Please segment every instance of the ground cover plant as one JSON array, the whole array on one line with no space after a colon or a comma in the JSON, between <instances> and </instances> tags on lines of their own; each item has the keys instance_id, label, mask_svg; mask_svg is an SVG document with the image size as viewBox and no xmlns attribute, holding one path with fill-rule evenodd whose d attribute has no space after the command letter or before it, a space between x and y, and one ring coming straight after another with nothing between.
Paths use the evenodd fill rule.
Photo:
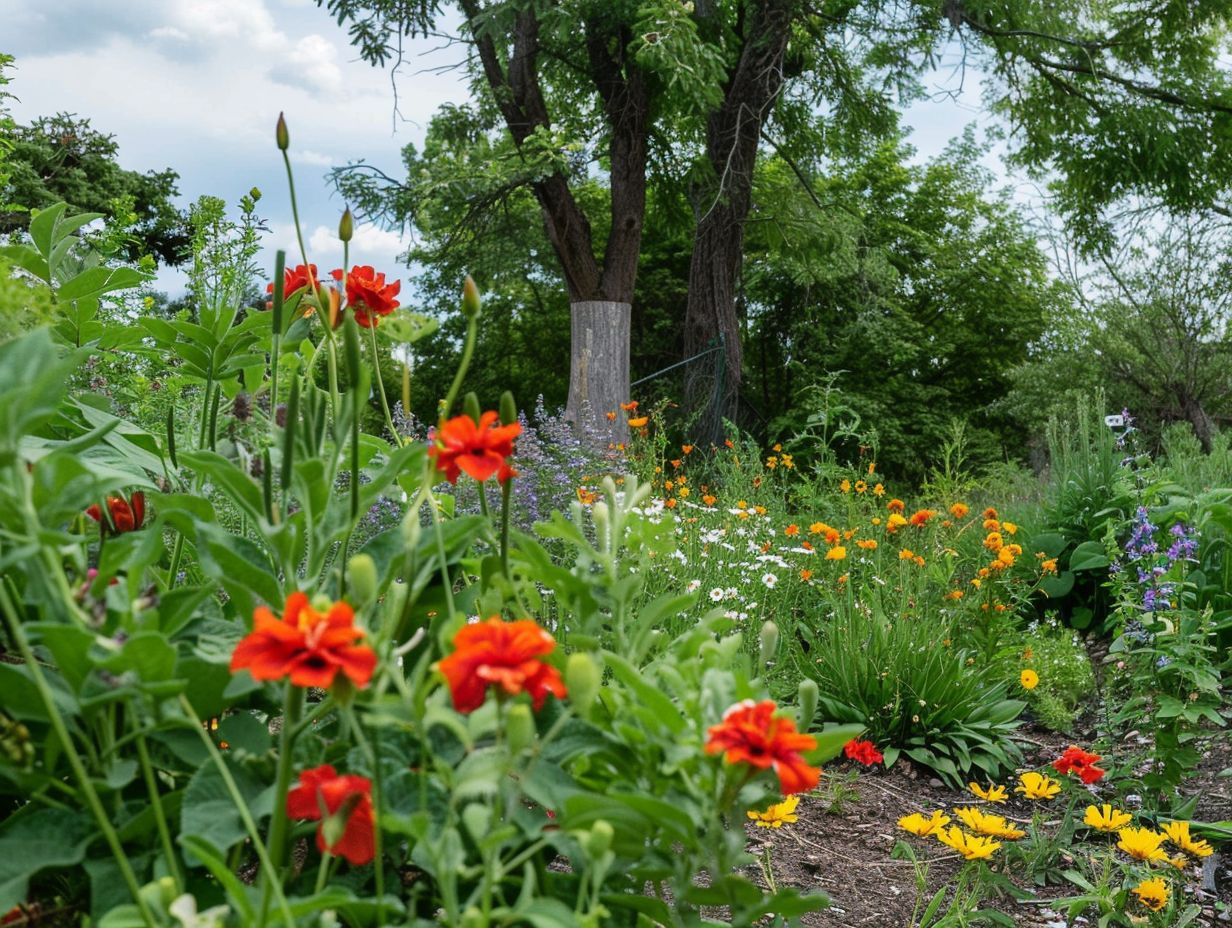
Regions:
<instances>
[{"instance_id":1,"label":"ground cover plant","mask_svg":"<svg viewBox=\"0 0 1232 928\"><path fill-rule=\"evenodd\" d=\"M231 221L221 201L204 198L192 209L191 305L172 313L141 295L149 264L126 265L119 230L59 203L34 212L20 240L6 246L0 350L0 746L0 911L5 924L129 926L854 924L869 921L844 893L841 841L879 829L864 867L900 867L911 889L892 914L865 898L873 917L904 925L1032 924L1032 910L1069 924L1184 926L1227 916L1230 887L1220 848L1232 835L1226 722L1230 489L1203 483L1227 473L1175 440L1160 460L1102 425L1098 395L1052 426L1053 472L1036 499L1012 498L994 472L973 470L958 425L917 487L881 469L876 431L832 407L768 444L730 425L717 441L681 439L663 407L631 396L583 426L538 405L530 415L509 390L485 404L468 388L485 308L473 279L458 283L459 360L428 428L413 419L406 348L433 335L433 322L401 306L401 281L350 253L355 220L341 216L342 267L327 271L303 248L255 287L260 191L250 192ZM824 851L815 872L787 865L795 835ZM292 181L288 126L280 118L274 138ZM869 794L898 797L862 813Z\"/></svg>"}]
</instances>

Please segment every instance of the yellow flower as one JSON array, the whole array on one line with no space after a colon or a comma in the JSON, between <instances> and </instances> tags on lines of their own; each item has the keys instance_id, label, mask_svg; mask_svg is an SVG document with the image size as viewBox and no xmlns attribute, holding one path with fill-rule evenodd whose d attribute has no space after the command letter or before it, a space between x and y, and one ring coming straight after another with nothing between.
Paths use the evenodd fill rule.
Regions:
<instances>
[{"instance_id":1,"label":"yellow flower","mask_svg":"<svg viewBox=\"0 0 1232 928\"><path fill-rule=\"evenodd\" d=\"M884 495L885 491L884 485L880 483L876 483L873 488L873 493L876 497L880 497Z\"/></svg>"},{"instance_id":2,"label":"yellow flower","mask_svg":"<svg viewBox=\"0 0 1232 928\"><path fill-rule=\"evenodd\" d=\"M840 484L840 490L844 493L850 492L851 488L851 481L847 479L843 479Z\"/></svg>"},{"instance_id":3,"label":"yellow flower","mask_svg":"<svg viewBox=\"0 0 1232 928\"><path fill-rule=\"evenodd\" d=\"M1003 521L1001 524L1001 530L1007 534L1012 535L1016 534L1018 528L1016 524L1008 521Z\"/></svg>"},{"instance_id":4,"label":"yellow flower","mask_svg":"<svg viewBox=\"0 0 1232 928\"><path fill-rule=\"evenodd\" d=\"M1058 573L1057 558L1052 558L1043 561L1041 564L1041 569L1043 573L1049 573L1054 574Z\"/></svg>"},{"instance_id":5,"label":"yellow flower","mask_svg":"<svg viewBox=\"0 0 1232 928\"><path fill-rule=\"evenodd\" d=\"M1003 804L1007 801L1007 789L1003 786L991 784L985 789L975 782L968 783L969 790L977 797L989 802Z\"/></svg>"},{"instance_id":6,"label":"yellow flower","mask_svg":"<svg viewBox=\"0 0 1232 928\"><path fill-rule=\"evenodd\" d=\"M772 455L767 458L765 464L767 468L772 470L776 468L778 464L778 460L777 457Z\"/></svg>"},{"instance_id":7,"label":"yellow flower","mask_svg":"<svg viewBox=\"0 0 1232 928\"><path fill-rule=\"evenodd\" d=\"M975 860L989 857L1002 845L986 837L968 835L957 826L951 826L948 830L938 831L936 835L939 841L959 853L967 860Z\"/></svg>"},{"instance_id":8,"label":"yellow flower","mask_svg":"<svg viewBox=\"0 0 1232 928\"><path fill-rule=\"evenodd\" d=\"M898 820L898 826L911 833L920 836L928 836L940 830L952 820L940 810L935 810L929 818L917 813L913 813Z\"/></svg>"},{"instance_id":9,"label":"yellow flower","mask_svg":"<svg viewBox=\"0 0 1232 928\"><path fill-rule=\"evenodd\" d=\"M1153 911L1159 911L1166 905L1169 895L1168 886L1162 878L1156 877L1141 881L1132 891L1142 904Z\"/></svg>"},{"instance_id":10,"label":"yellow flower","mask_svg":"<svg viewBox=\"0 0 1232 928\"><path fill-rule=\"evenodd\" d=\"M1133 816L1128 813L1114 809L1109 803L1101 806L1091 805L1087 807L1083 822L1087 826L1102 832L1115 832L1130 824Z\"/></svg>"},{"instance_id":11,"label":"yellow flower","mask_svg":"<svg viewBox=\"0 0 1232 928\"><path fill-rule=\"evenodd\" d=\"M975 807L961 807L955 809L954 813L973 831L979 834L1011 840L1017 840L1025 836L1025 832L1010 827L1005 818L999 815L983 812Z\"/></svg>"},{"instance_id":12,"label":"yellow flower","mask_svg":"<svg viewBox=\"0 0 1232 928\"><path fill-rule=\"evenodd\" d=\"M1020 683L1025 690L1032 690L1039 684L1039 675L1033 670L1028 668L1021 671L1020 676Z\"/></svg>"},{"instance_id":13,"label":"yellow flower","mask_svg":"<svg viewBox=\"0 0 1232 928\"><path fill-rule=\"evenodd\" d=\"M908 524L908 520L899 513L891 513L888 517L886 523L887 530L892 532L904 525Z\"/></svg>"},{"instance_id":14,"label":"yellow flower","mask_svg":"<svg viewBox=\"0 0 1232 928\"><path fill-rule=\"evenodd\" d=\"M787 469L794 469L794 463L792 455L784 453L781 458L782 466Z\"/></svg>"},{"instance_id":15,"label":"yellow flower","mask_svg":"<svg viewBox=\"0 0 1232 928\"><path fill-rule=\"evenodd\" d=\"M878 546L878 542L873 539L861 539L856 542L857 546L864 550L876 550Z\"/></svg>"},{"instance_id":16,"label":"yellow flower","mask_svg":"<svg viewBox=\"0 0 1232 928\"><path fill-rule=\"evenodd\" d=\"M827 560L840 560L845 559L847 552L844 546L839 545L831 548L827 551L825 558Z\"/></svg>"},{"instance_id":17,"label":"yellow flower","mask_svg":"<svg viewBox=\"0 0 1232 928\"><path fill-rule=\"evenodd\" d=\"M899 555L899 560L912 560L915 556L914 552L909 549L905 548L900 550Z\"/></svg>"},{"instance_id":18,"label":"yellow flower","mask_svg":"<svg viewBox=\"0 0 1232 928\"><path fill-rule=\"evenodd\" d=\"M862 494L866 492L867 488L867 483L863 480L857 480L854 485L854 488L857 494Z\"/></svg>"},{"instance_id":19,"label":"yellow flower","mask_svg":"<svg viewBox=\"0 0 1232 928\"><path fill-rule=\"evenodd\" d=\"M772 805L764 811L760 812L751 810L747 812L748 818L754 820L757 827L772 828L777 829L784 825L798 822L798 817L795 813L799 800L798 795L791 795L782 802Z\"/></svg>"},{"instance_id":20,"label":"yellow flower","mask_svg":"<svg viewBox=\"0 0 1232 928\"><path fill-rule=\"evenodd\" d=\"M1168 836L1144 828L1124 828L1119 830L1119 839L1117 847L1136 860L1145 861L1160 861L1168 859L1166 854L1160 847Z\"/></svg>"},{"instance_id":21,"label":"yellow flower","mask_svg":"<svg viewBox=\"0 0 1232 928\"><path fill-rule=\"evenodd\" d=\"M648 417L643 416L641 417L631 418L626 422L630 428L638 428L645 427L648 423Z\"/></svg>"},{"instance_id":22,"label":"yellow flower","mask_svg":"<svg viewBox=\"0 0 1232 928\"><path fill-rule=\"evenodd\" d=\"M1164 825L1162 829L1172 843L1187 853L1199 858L1210 856L1213 852L1212 846L1205 840L1193 839L1190 834L1190 823L1186 821L1173 821Z\"/></svg>"},{"instance_id":23,"label":"yellow flower","mask_svg":"<svg viewBox=\"0 0 1232 928\"><path fill-rule=\"evenodd\" d=\"M1015 787L1015 792L1021 793L1027 798L1033 800L1050 799L1059 793L1061 788L1059 783L1049 777L1033 771L1028 771L1019 776L1020 785Z\"/></svg>"}]
</instances>

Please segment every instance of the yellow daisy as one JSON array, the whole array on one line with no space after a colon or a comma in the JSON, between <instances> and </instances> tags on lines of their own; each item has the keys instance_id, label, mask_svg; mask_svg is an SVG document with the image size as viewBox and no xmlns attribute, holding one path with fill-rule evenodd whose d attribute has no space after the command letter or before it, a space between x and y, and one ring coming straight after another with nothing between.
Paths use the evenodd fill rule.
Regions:
<instances>
[{"instance_id":1,"label":"yellow daisy","mask_svg":"<svg viewBox=\"0 0 1232 928\"><path fill-rule=\"evenodd\" d=\"M764 811L759 812L753 810L747 811L747 816L754 821L757 827L772 828L776 829L785 824L790 824L798 822L798 817L795 813L800 799L797 795L791 795L782 802L772 805Z\"/></svg>"},{"instance_id":2,"label":"yellow daisy","mask_svg":"<svg viewBox=\"0 0 1232 928\"><path fill-rule=\"evenodd\" d=\"M1027 799L1036 800L1043 800L1050 799L1059 793L1061 788L1059 783L1049 777L1033 771L1028 771L1019 776L1020 785L1015 787L1015 791L1024 795Z\"/></svg>"},{"instance_id":3,"label":"yellow daisy","mask_svg":"<svg viewBox=\"0 0 1232 928\"><path fill-rule=\"evenodd\" d=\"M1160 911L1166 904L1169 897L1169 889L1163 878L1155 877L1141 881L1132 891L1142 904L1153 911Z\"/></svg>"},{"instance_id":4,"label":"yellow daisy","mask_svg":"<svg viewBox=\"0 0 1232 928\"><path fill-rule=\"evenodd\" d=\"M1168 857L1161 847L1167 836L1156 832L1148 828L1124 828L1119 830L1119 839L1117 847L1136 860L1145 861L1166 861Z\"/></svg>"},{"instance_id":5,"label":"yellow daisy","mask_svg":"<svg viewBox=\"0 0 1232 928\"><path fill-rule=\"evenodd\" d=\"M974 782L970 782L968 785L969 790L977 797L989 802L1000 804L1006 803L1007 799L1007 789L1003 786L990 784L985 788Z\"/></svg>"},{"instance_id":6,"label":"yellow daisy","mask_svg":"<svg viewBox=\"0 0 1232 928\"><path fill-rule=\"evenodd\" d=\"M1199 858L1210 856L1213 852L1213 848L1207 841L1192 838L1190 834L1190 823L1186 821L1172 821L1163 826L1162 830L1172 843L1187 853Z\"/></svg>"},{"instance_id":7,"label":"yellow daisy","mask_svg":"<svg viewBox=\"0 0 1232 928\"><path fill-rule=\"evenodd\" d=\"M915 812L898 820L898 827L918 836L928 836L940 830L952 820L940 810L935 810L929 818Z\"/></svg>"},{"instance_id":8,"label":"yellow daisy","mask_svg":"<svg viewBox=\"0 0 1232 928\"><path fill-rule=\"evenodd\" d=\"M959 853L967 860L976 860L990 857L1002 845L986 837L968 835L957 826L952 826L947 830L938 831L936 835L939 841Z\"/></svg>"},{"instance_id":9,"label":"yellow daisy","mask_svg":"<svg viewBox=\"0 0 1232 928\"><path fill-rule=\"evenodd\" d=\"M1130 824L1133 816L1128 813L1114 809L1109 803L1101 806L1091 805L1087 807L1083 822L1087 826L1102 832L1115 832Z\"/></svg>"}]
</instances>

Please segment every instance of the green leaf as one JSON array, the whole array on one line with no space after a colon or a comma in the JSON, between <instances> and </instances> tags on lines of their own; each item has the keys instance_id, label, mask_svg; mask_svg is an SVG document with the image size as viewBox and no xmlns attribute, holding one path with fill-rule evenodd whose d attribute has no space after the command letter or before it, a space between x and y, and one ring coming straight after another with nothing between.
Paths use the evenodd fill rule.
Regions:
<instances>
[{"instance_id":1,"label":"green leaf","mask_svg":"<svg viewBox=\"0 0 1232 928\"><path fill-rule=\"evenodd\" d=\"M1074 572L1107 568L1111 563L1104 552L1102 544L1096 541L1086 541L1076 547L1069 557L1069 569Z\"/></svg>"},{"instance_id":2,"label":"green leaf","mask_svg":"<svg viewBox=\"0 0 1232 928\"><path fill-rule=\"evenodd\" d=\"M44 869L74 867L83 861L86 849L94 835L94 827L90 819L80 812L48 808L35 808L33 812L23 813L34 807L28 806L20 812L13 814L0 829L0 911L7 912L26 898L28 880Z\"/></svg>"},{"instance_id":3,"label":"green leaf","mask_svg":"<svg viewBox=\"0 0 1232 928\"><path fill-rule=\"evenodd\" d=\"M817 741L817 747L807 752L805 757L812 764L821 765L838 756L847 742L860 736L865 730L866 726L859 724L846 724L842 725L828 725L820 732L810 733ZM892 762L887 760L886 765Z\"/></svg>"},{"instance_id":4,"label":"green leaf","mask_svg":"<svg viewBox=\"0 0 1232 928\"><path fill-rule=\"evenodd\" d=\"M211 763L196 771L185 790L181 814L180 831L183 836L199 837L225 854L236 844L246 839L247 835L238 810L216 765ZM267 793L262 804L257 803L265 788L246 767L237 766L228 759L224 759L238 789L240 801L246 804L255 819L270 812L270 797ZM205 865L191 856L187 862L192 866Z\"/></svg>"}]
</instances>

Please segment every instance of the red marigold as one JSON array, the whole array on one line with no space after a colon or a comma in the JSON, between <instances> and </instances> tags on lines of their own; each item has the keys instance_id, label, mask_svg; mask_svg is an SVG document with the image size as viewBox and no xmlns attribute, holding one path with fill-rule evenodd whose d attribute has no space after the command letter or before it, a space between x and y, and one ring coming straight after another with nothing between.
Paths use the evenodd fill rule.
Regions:
<instances>
[{"instance_id":1,"label":"red marigold","mask_svg":"<svg viewBox=\"0 0 1232 928\"><path fill-rule=\"evenodd\" d=\"M1084 784L1090 784L1096 782L1105 775L1106 771L1095 766L1103 757L1085 751L1077 746L1070 746L1063 753L1052 765L1057 772L1063 775L1073 772L1078 774Z\"/></svg>"},{"instance_id":2,"label":"red marigold","mask_svg":"<svg viewBox=\"0 0 1232 928\"><path fill-rule=\"evenodd\" d=\"M771 699L758 702L746 700L728 708L720 724L709 728L705 752L711 754L724 753L726 762L732 764L743 762L761 769L773 767L785 796L815 788L820 780L820 769L809 765L799 752L815 749L817 742L813 737L798 732L792 719L774 716L777 707Z\"/></svg>"},{"instance_id":3,"label":"red marigold","mask_svg":"<svg viewBox=\"0 0 1232 928\"><path fill-rule=\"evenodd\" d=\"M379 317L389 314L400 305L396 297L400 290L400 281L396 280L387 286L384 273L376 273L372 266L354 266L345 277L345 287L347 303L354 313L356 322L363 327L375 327L379 321ZM336 269L330 273L336 281L343 281L343 269Z\"/></svg>"},{"instance_id":4,"label":"red marigold","mask_svg":"<svg viewBox=\"0 0 1232 928\"><path fill-rule=\"evenodd\" d=\"M320 852L343 857L353 865L360 866L373 860L375 852L374 826L374 813L371 798L371 782L367 778L356 775L338 775L331 765L327 764L301 772L298 785L287 793L287 815L298 820L322 821L322 806L329 817L340 815L343 819L343 833L331 846L327 845L324 820L317 829L316 842Z\"/></svg>"},{"instance_id":5,"label":"red marigold","mask_svg":"<svg viewBox=\"0 0 1232 928\"><path fill-rule=\"evenodd\" d=\"M525 691L530 694L536 711L542 707L548 693L563 699L566 690L558 670L537 659L556 649L553 637L531 620L503 621L496 616L485 621L464 626L454 637L454 652L439 662L438 667L449 684L455 708L461 713L469 713L482 706L489 686L498 687L500 692L511 697Z\"/></svg>"},{"instance_id":6,"label":"red marigold","mask_svg":"<svg viewBox=\"0 0 1232 928\"><path fill-rule=\"evenodd\" d=\"M119 534L141 529L144 519L144 492L138 491L131 494L129 501L121 497L107 496L106 501L109 518L108 525ZM100 505L94 504L85 510L86 515L97 522L103 523L103 514Z\"/></svg>"},{"instance_id":7,"label":"red marigold","mask_svg":"<svg viewBox=\"0 0 1232 928\"><path fill-rule=\"evenodd\" d=\"M288 298L299 290L313 286L317 281L317 266L313 264L301 265L291 268L284 268L284 297ZM276 286L272 282L267 285L267 293L272 294Z\"/></svg>"},{"instance_id":8,"label":"red marigold","mask_svg":"<svg viewBox=\"0 0 1232 928\"><path fill-rule=\"evenodd\" d=\"M279 620L266 606L258 607L254 613L254 629L236 646L230 665L232 673L247 668L256 680L278 680L288 676L295 686L327 688L332 685L339 670L361 689L369 683L378 659L371 648L353 643L365 634L354 626L354 611L345 603L336 603L323 615L312 609L305 593L295 592L288 597L283 617Z\"/></svg>"},{"instance_id":9,"label":"red marigold","mask_svg":"<svg viewBox=\"0 0 1232 928\"><path fill-rule=\"evenodd\" d=\"M498 414L493 410L482 414L478 425L470 416L463 414L442 423L435 433L428 454L437 459L437 467L451 483L456 483L461 471L482 483L496 474L503 481L517 475L510 467L505 475L501 475L502 467L506 466L506 459L513 454L513 439L521 433L521 424L516 422L509 425L497 425Z\"/></svg>"},{"instance_id":10,"label":"red marigold","mask_svg":"<svg viewBox=\"0 0 1232 928\"><path fill-rule=\"evenodd\" d=\"M852 739L845 744L844 753L846 757L867 766L882 762L884 758L871 741L865 740Z\"/></svg>"}]
</instances>

